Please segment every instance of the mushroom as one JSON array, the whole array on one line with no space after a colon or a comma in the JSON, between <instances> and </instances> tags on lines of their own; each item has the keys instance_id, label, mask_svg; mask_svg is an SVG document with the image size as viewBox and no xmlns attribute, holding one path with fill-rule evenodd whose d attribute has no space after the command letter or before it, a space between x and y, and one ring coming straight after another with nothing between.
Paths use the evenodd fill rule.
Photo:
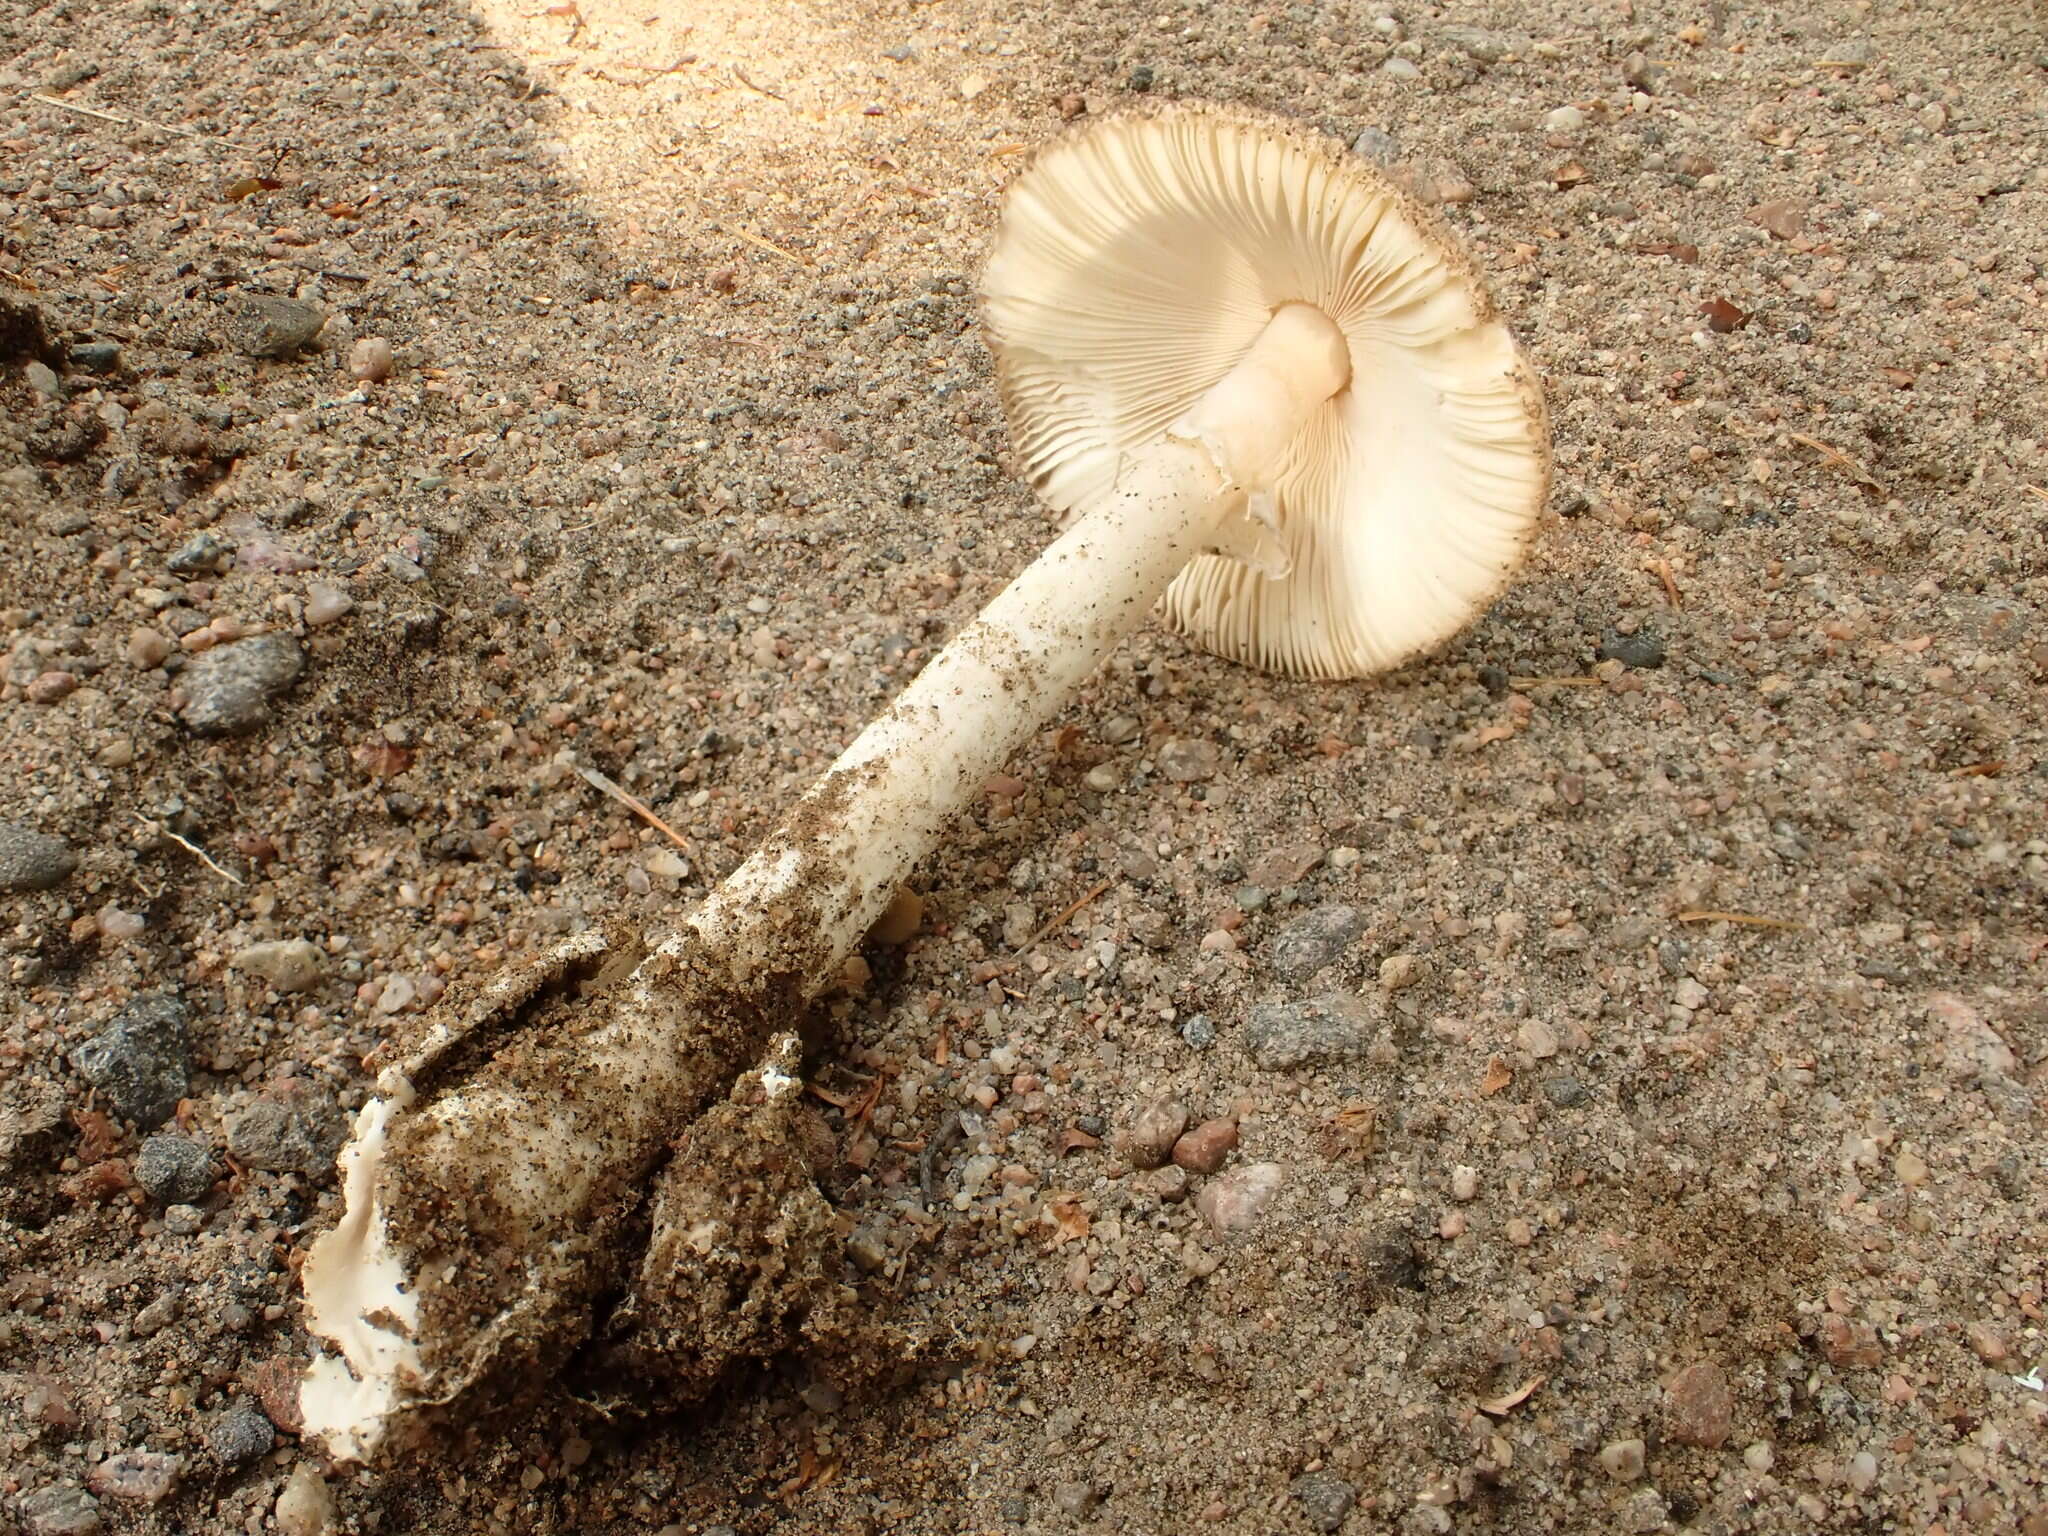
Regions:
<instances>
[{"instance_id":1,"label":"mushroom","mask_svg":"<svg viewBox=\"0 0 2048 1536\"><path fill-rule=\"evenodd\" d=\"M342 1156L346 1212L303 1265L309 1328L335 1347L310 1367L300 1395L307 1428L340 1457L366 1456L392 1428L496 1383L538 1379L589 1331L591 1309L632 1267L633 1216L667 1149L826 985L915 865L1015 748L1059 710L1104 656L1165 597L1166 618L1200 644L1255 665L1316 677L1356 676L1391 665L1449 635L1499 588L1529 539L1547 484L1547 444L1537 386L1455 241L1370 168L1295 127L1237 112L1184 106L1095 120L1046 149L1013 185L983 284L987 333L1018 459L1069 527L917 676L732 875L658 945L586 935L437 1024L415 1053L383 1071Z\"/></svg>"}]
</instances>

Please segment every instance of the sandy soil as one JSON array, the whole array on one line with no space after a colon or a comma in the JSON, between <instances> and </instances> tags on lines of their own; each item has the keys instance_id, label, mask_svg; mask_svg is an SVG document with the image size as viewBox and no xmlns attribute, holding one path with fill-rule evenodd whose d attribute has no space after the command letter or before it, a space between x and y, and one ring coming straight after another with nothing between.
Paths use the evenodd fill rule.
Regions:
<instances>
[{"instance_id":1,"label":"sandy soil","mask_svg":"<svg viewBox=\"0 0 2048 1536\"><path fill-rule=\"evenodd\" d=\"M2048 1531L2048 1336L2044 1336L2048 589L2048 33L2032 5L1571 3L1101 6L601 4L0 2L0 1530L107 1532ZM882 947L813 1061L858 1309L904 1363L879 1376L796 1355L735 1374L701 1406L645 1413L631 1383L569 1375L424 1461L331 1470L292 1434L299 1257L337 1209L331 1151L375 1051L436 1003L600 919L660 923L730 867L866 718L1050 536L1051 520L1010 475L971 287L1005 181L1032 145L1141 89L1285 111L1389 161L1467 236L1548 387L1560 474L1538 550L1514 590L1444 652L1369 686L1298 686L1231 668L1153 630L1129 644L919 876L923 930ZM1159 1097L1238 1128L1225 1170L1178 1189L1132 1172L1119 1141ZM586 764L647 801L689 844L680 850L577 773ZM1227 1236L1192 1195L1278 1183ZM1284 1047L1320 999L1319 1055Z\"/></svg>"}]
</instances>

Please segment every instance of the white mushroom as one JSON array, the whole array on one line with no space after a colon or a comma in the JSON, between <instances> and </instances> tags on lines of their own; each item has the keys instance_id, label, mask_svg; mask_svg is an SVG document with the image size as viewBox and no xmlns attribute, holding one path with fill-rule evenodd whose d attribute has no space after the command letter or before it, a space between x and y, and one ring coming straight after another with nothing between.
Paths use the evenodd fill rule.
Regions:
<instances>
[{"instance_id":1,"label":"white mushroom","mask_svg":"<svg viewBox=\"0 0 2048 1536\"><path fill-rule=\"evenodd\" d=\"M1546 488L1546 442L1536 386L1456 245L1366 167L1292 127L1235 113L1180 107L1102 120L1048 148L1014 184L984 284L989 337L1017 451L1043 496L1075 517L1070 527L934 659L679 931L651 950L583 938L535 972L507 980L382 1077L343 1157L347 1212L303 1266L309 1328L339 1351L313 1365L301 1394L307 1427L340 1456L366 1456L396 1422L495 1380L535 1379L588 1327L588 1309L634 1262L620 1247L663 1151L826 983L958 812L1156 604L1198 641L1248 662L1317 676L1351 675L1391 664L1449 634L1498 588L1527 540Z\"/></svg>"},{"instance_id":2,"label":"white mushroom","mask_svg":"<svg viewBox=\"0 0 2048 1536\"><path fill-rule=\"evenodd\" d=\"M1521 558L1548 488L1548 447L1538 387L1459 245L1367 163L1285 124L1216 108L1180 106L1114 118L1052 145L1016 183L984 284L991 344L1018 451L1038 491L1053 507L1079 515L1150 486L1175 445L1204 447L1222 488L1204 514L1206 552L1177 576L1166 595L1167 620L1199 643L1239 661L1290 674L1335 678L1380 672L1448 638L1489 601Z\"/></svg>"}]
</instances>

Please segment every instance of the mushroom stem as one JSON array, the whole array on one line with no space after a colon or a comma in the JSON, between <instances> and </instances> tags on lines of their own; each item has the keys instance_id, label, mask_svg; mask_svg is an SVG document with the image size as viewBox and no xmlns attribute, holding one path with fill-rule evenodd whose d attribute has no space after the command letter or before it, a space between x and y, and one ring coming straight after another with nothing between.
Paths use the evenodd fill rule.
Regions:
<instances>
[{"instance_id":1,"label":"mushroom stem","mask_svg":"<svg viewBox=\"0 0 2048 1536\"><path fill-rule=\"evenodd\" d=\"M591 1308L633 1261L617 1250L663 1152L797 1010L829 983L908 872L1013 750L1049 719L1220 528L1277 469L1286 438L1348 379L1348 358L1327 319L1303 305L1282 309L1239 365L1157 441L1132 454L1113 493L1054 543L936 657L675 934L651 950L590 934L570 941L544 964L493 985L459 1018L443 1017L412 1056L384 1071L343 1155L345 1216L314 1244L303 1270L308 1328L338 1350L310 1365L299 1397L307 1431L346 1460L366 1457L399 1421L451 1405L487 1380L540 1379L589 1325Z\"/></svg>"},{"instance_id":2,"label":"mushroom stem","mask_svg":"<svg viewBox=\"0 0 2048 1536\"><path fill-rule=\"evenodd\" d=\"M1312 306L1291 303L1279 309L1240 362L1159 439L1128 456L1113 492L1056 540L943 649L849 747L776 829L689 920L709 952L743 958L758 953L772 928L777 948L788 952L787 913L806 913L812 952L802 967L822 987L856 946L903 880L1014 751L1056 714L1114 646L1143 620L1174 577L1272 482L1295 431L1350 380L1349 356L1337 327Z\"/></svg>"}]
</instances>

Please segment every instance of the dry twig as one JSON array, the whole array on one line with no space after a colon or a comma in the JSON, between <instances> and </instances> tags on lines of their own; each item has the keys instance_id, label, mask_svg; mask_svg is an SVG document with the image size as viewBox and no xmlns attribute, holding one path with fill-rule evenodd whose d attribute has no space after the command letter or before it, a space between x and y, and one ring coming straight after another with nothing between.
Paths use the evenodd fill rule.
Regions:
<instances>
[{"instance_id":1,"label":"dry twig","mask_svg":"<svg viewBox=\"0 0 2048 1536\"><path fill-rule=\"evenodd\" d=\"M689 845L686 839L662 819L646 804L627 792L608 777L595 769L579 764L576 771L592 786L623 804L667 837L680 848L688 849Z\"/></svg>"},{"instance_id":2,"label":"dry twig","mask_svg":"<svg viewBox=\"0 0 2048 1536\"><path fill-rule=\"evenodd\" d=\"M135 819L153 832L176 843L192 854L219 876L238 886L245 884L243 880L217 863L198 845L160 823L135 813Z\"/></svg>"},{"instance_id":3,"label":"dry twig","mask_svg":"<svg viewBox=\"0 0 2048 1536\"><path fill-rule=\"evenodd\" d=\"M1726 922L1739 925L1785 931L1804 931L1805 925L1796 922L1751 914L1711 909L1689 909L1676 914L1676 921L1684 923Z\"/></svg>"}]
</instances>

